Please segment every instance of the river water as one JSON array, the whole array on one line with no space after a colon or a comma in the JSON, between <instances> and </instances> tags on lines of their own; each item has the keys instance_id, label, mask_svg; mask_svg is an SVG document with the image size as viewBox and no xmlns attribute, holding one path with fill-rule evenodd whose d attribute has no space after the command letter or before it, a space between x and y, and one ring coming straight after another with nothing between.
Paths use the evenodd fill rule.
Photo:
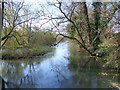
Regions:
<instances>
[{"instance_id":1,"label":"river water","mask_svg":"<svg viewBox=\"0 0 120 90\"><path fill-rule=\"evenodd\" d=\"M84 70L76 73L76 71L70 69L69 64L70 62L68 58L69 58L69 46L68 42L63 42L56 46L55 45L55 50L52 51L54 52L49 53L46 55L42 57L38 57L26 60L7 60L1 61L0 66L0 73L3 79L7 82L6 87L15 88L109 88L113 87L113 84L111 83L117 84L119 83L117 74L113 72L109 74L107 74L104 72L101 74L100 74L93 72Z\"/></svg>"}]
</instances>

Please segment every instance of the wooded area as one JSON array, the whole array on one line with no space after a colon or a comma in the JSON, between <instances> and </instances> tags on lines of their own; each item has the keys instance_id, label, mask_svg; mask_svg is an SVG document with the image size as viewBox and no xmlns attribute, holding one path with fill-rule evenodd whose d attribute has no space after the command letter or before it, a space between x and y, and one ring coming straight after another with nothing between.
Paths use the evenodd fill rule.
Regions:
<instances>
[{"instance_id":1,"label":"wooded area","mask_svg":"<svg viewBox=\"0 0 120 90\"><path fill-rule=\"evenodd\" d=\"M45 6L42 3L38 4L38 7L32 4L26 4L25 1L3 0L0 3L0 47L2 54L2 60L15 61L23 60L28 59L35 61L31 58L37 57L41 59L48 53L54 53L53 58L54 56L56 61L59 58L62 58L63 56L56 58L55 56L58 49L60 54L66 52L64 51L59 50L59 44L68 42L67 46L63 50L68 48L68 51L66 51L69 54L66 58L66 56L63 57L70 63L66 66L71 68L71 72L78 72L82 69L89 69L87 70L100 69L110 71L114 70L116 74L119 78L120 74L120 19L120 2L76 2L68 1L64 2L64 1L55 0L55 2L46 2ZM118 80L117 86L119 87L120 83ZM79 75L76 77L81 78ZM115 85L116 88L116 82Z\"/></svg>"}]
</instances>

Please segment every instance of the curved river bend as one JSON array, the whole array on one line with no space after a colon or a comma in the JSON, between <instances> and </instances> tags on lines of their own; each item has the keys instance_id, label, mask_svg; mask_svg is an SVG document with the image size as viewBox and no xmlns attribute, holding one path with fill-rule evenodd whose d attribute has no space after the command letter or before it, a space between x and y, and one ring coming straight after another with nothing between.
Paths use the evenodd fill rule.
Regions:
<instances>
[{"instance_id":1,"label":"curved river bend","mask_svg":"<svg viewBox=\"0 0 120 90\"><path fill-rule=\"evenodd\" d=\"M78 74L78 75L74 74L74 72L70 70L68 64L69 66L70 61L68 60L69 56L69 46L68 42L63 42L56 46L54 51L48 54L41 58L37 58L26 60L11 60L1 61L0 68L0 73L3 79L7 82L8 82L6 86L7 87L16 88L14 87L21 88L19 87L26 88L87 88L87 87L91 88L95 88L104 87L102 88L108 87L106 88L112 87L110 83L109 82L113 80L113 81L117 82L118 81L116 77L113 78L114 75L107 76L103 76L97 75L93 73L84 72L84 71ZM79 76L79 79L78 77Z\"/></svg>"}]
</instances>

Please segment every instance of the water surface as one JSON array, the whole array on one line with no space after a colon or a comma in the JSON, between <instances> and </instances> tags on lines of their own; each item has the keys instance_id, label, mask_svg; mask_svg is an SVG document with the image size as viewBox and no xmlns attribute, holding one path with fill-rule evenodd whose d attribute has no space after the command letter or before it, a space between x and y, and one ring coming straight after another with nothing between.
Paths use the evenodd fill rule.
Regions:
<instances>
[{"instance_id":1,"label":"water surface","mask_svg":"<svg viewBox=\"0 0 120 90\"><path fill-rule=\"evenodd\" d=\"M29 88L108 88L113 87L112 84L113 83L119 83L117 74L113 72L97 72L97 73L94 71L82 70L78 71L70 68L69 64L70 62L68 58L69 58L69 46L68 42L63 42L56 46L54 51L48 54L43 57L36 58L25 60L7 60L1 61L0 69L0 73L3 79L9 83L5 86L7 87L11 87L16 88L14 87Z\"/></svg>"}]
</instances>

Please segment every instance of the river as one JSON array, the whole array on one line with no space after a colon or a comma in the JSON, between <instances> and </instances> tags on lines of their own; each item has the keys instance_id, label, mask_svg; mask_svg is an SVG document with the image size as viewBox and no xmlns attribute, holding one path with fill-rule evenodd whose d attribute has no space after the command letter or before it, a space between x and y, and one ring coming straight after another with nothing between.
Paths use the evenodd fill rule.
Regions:
<instances>
[{"instance_id":1,"label":"river","mask_svg":"<svg viewBox=\"0 0 120 90\"><path fill-rule=\"evenodd\" d=\"M117 74L113 72L109 74L106 74L105 72L101 74L95 73L97 72L86 71L84 70L76 74L76 71L71 70L69 66L70 61L69 60L69 46L68 42L63 42L59 44L58 44L53 51L42 57L38 57L25 60L2 60L0 64L0 73L2 77L7 83L5 87L16 88L109 88L113 87L113 84L111 83L119 83Z\"/></svg>"}]
</instances>

